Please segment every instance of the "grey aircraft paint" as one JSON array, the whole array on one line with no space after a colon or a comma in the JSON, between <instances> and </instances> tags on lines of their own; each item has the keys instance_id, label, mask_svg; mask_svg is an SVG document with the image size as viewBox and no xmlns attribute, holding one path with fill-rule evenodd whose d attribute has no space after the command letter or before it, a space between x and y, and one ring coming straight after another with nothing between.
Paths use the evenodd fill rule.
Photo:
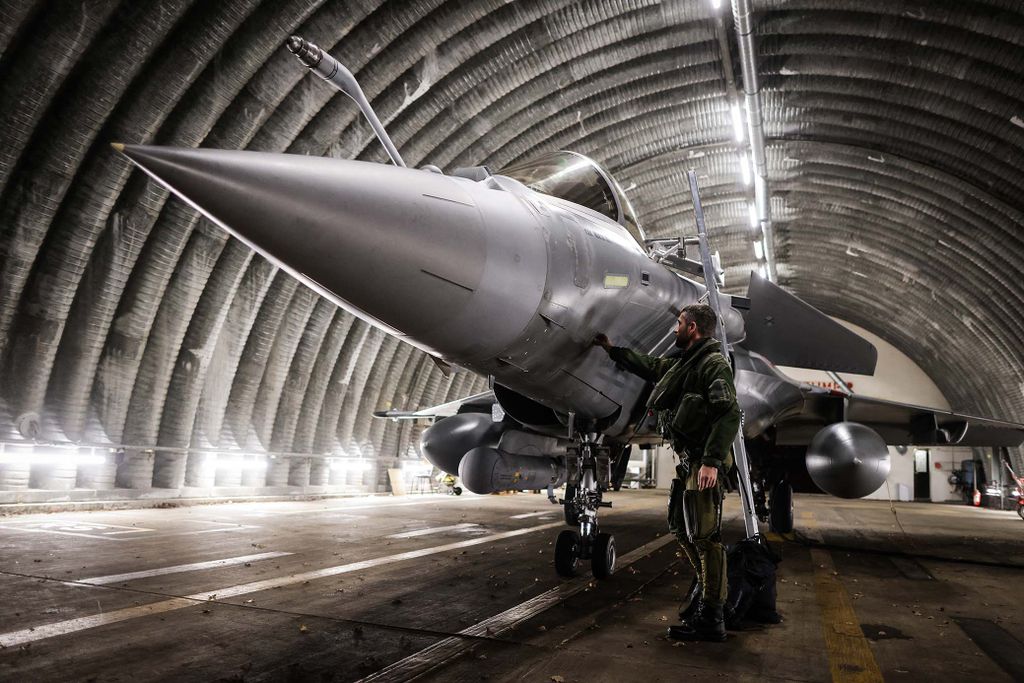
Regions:
<instances>
[{"instance_id":1,"label":"grey aircraft paint","mask_svg":"<svg viewBox=\"0 0 1024 683\"><path fill-rule=\"evenodd\" d=\"M551 416L544 422L520 418L518 446L515 451L502 447L504 427L459 415L440 422L424 435L424 453L447 472L458 472L480 492L562 483L565 473L551 462L550 436L564 434L568 415L617 441L656 441L660 438L642 418L646 383L618 367L590 343L596 332L604 332L618 344L658 355L670 352L678 310L704 295L704 286L651 259L635 233L601 212L532 189L514 179L479 169L461 176L357 161L255 152L116 145L129 159L202 213L317 292L364 319L448 364L494 378L495 398L512 418L527 412ZM826 425L847 421L854 410L866 416L862 422L905 443L958 443L969 445L1016 444L1024 438L1024 428L1017 425L833 393L793 382L773 369L769 355L806 367L874 370L874 347L777 287L755 278L750 292L757 294L745 323L757 327L757 336L735 347L738 400L746 415L745 434L749 439L774 428L805 444ZM827 449L849 441L821 438L814 471L832 494L857 496L879 476L882 455L874 448L857 458ZM725 305L729 338L742 342L745 335L743 312ZM842 463L843 478L824 476L830 462ZM570 164L594 163L575 154ZM817 349L812 341L819 336L829 343Z\"/></svg>"}]
</instances>

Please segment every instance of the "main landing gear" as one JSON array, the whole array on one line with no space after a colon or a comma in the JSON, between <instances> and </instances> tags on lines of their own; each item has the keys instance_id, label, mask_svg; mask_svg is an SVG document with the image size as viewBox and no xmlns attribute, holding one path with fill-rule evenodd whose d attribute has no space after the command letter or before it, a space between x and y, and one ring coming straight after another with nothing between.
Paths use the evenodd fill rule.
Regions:
<instances>
[{"instance_id":1,"label":"main landing gear","mask_svg":"<svg viewBox=\"0 0 1024 683\"><path fill-rule=\"evenodd\" d=\"M794 527L794 517L793 494L792 486L785 478L776 482L770 489L770 496L766 496L767 482L763 480L753 482L753 494L755 505L755 511L761 522L769 522L771 531L782 534L791 532Z\"/></svg>"},{"instance_id":2,"label":"main landing gear","mask_svg":"<svg viewBox=\"0 0 1024 683\"><path fill-rule=\"evenodd\" d=\"M776 449L774 433L769 430L764 436L746 442L747 452L750 459L750 480L754 511L758 519L763 523L768 523L772 532L786 534L794 530L794 514L793 489L788 476L788 470L793 464L782 451Z\"/></svg>"},{"instance_id":3,"label":"main landing gear","mask_svg":"<svg viewBox=\"0 0 1024 683\"><path fill-rule=\"evenodd\" d=\"M567 456L568 472L565 499L561 500L567 524L579 526L579 531L568 529L560 532L555 544L555 563L557 574L567 578L575 575L581 561L589 560L594 578L605 579L614 572L616 559L614 537L610 534L599 531L597 519L598 507L612 507L611 502L602 501L603 492L608 490L610 482L610 450L600 444L596 434L590 434L583 438L578 446L569 449Z\"/></svg>"}]
</instances>

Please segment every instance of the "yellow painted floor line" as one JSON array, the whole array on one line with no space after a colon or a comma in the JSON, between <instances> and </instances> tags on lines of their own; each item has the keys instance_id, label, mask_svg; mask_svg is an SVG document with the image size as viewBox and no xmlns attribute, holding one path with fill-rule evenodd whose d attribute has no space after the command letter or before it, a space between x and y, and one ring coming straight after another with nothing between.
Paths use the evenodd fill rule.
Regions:
<instances>
[{"instance_id":1,"label":"yellow painted floor line","mask_svg":"<svg viewBox=\"0 0 1024 683\"><path fill-rule=\"evenodd\" d=\"M822 612L822 625L833 683L874 683L884 681L883 677L852 606L848 593L836 573L831 554L824 549L810 549L814 570L814 581L817 600ZM809 516L803 522L816 530L816 522Z\"/></svg>"}]
</instances>

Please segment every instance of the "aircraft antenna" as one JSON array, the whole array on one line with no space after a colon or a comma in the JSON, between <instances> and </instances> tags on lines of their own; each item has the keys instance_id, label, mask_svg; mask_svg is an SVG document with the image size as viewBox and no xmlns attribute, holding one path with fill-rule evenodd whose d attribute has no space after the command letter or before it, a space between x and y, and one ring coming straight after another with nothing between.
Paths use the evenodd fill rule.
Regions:
<instances>
[{"instance_id":1,"label":"aircraft antenna","mask_svg":"<svg viewBox=\"0 0 1024 683\"><path fill-rule=\"evenodd\" d=\"M723 350L727 352L730 348L728 342L719 293L718 272L715 267L708 239L695 171L691 169L687 174L693 203L698 235L698 244L708 296L708 302L717 317L716 337L722 345ZM749 470L749 461L744 442L741 417L741 427L738 431L733 444L733 449L739 477L743 514L747 537L752 538L759 535L759 526L755 510Z\"/></svg>"},{"instance_id":2,"label":"aircraft antenna","mask_svg":"<svg viewBox=\"0 0 1024 683\"><path fill-rule=\"evenodd\" d=\"M354 101L370 124L375 134L385 148L390 158L396 166L407 167L397 149L376 114L351 71L344 66L333 57L314 44L297 36L291 36L286 43L288 50L297 56L301 63Z\"/></svg>"}]
</instances>

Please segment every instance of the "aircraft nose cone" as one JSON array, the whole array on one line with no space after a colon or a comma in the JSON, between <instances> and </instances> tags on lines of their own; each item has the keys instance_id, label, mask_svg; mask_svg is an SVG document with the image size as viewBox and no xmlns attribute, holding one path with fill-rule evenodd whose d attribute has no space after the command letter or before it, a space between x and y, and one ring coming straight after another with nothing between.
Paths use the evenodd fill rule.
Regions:
<instances>
[{"instance_id":1,"label":"aircraft nose cone","mask_svg":"<svg viewBox=\"0 0 1024 683\"><path fill-rule=\"evenodd\" d=\"M305 156L237 151L124 145L120 152L217 224L333 301L431 351L450 351L451 340L444 323L466 307L479 286L486 260L484 232L480 213L470 194L456 181L441 174L370 163Z\"/></svg>"}]
</instances>

